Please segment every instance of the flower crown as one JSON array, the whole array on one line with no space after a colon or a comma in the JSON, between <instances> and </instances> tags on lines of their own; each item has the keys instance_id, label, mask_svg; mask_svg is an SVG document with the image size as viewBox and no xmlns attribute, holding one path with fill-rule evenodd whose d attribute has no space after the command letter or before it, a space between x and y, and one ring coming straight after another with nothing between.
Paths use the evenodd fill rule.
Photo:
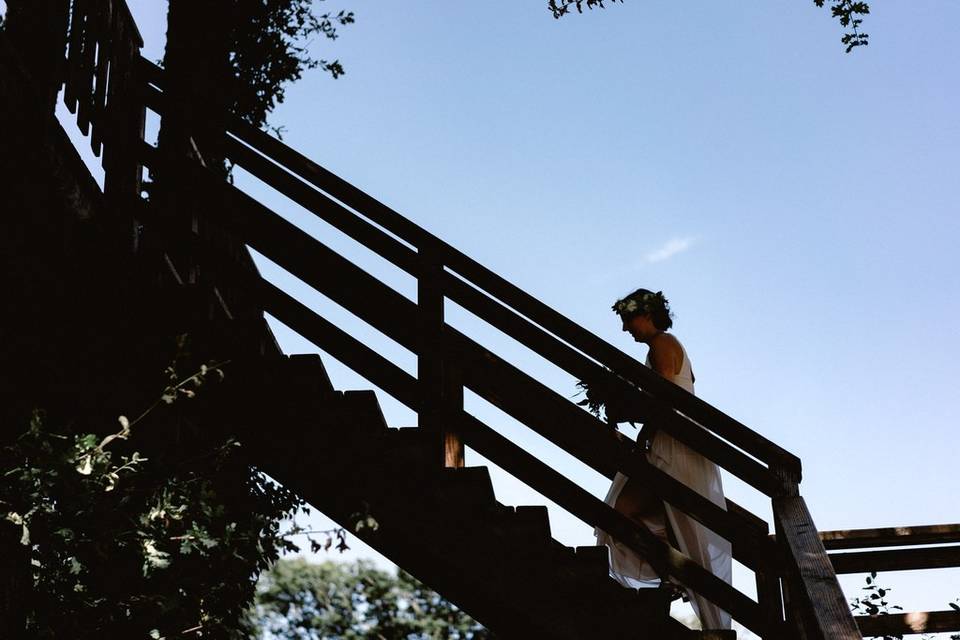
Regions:
<instances>
[{"instance_id":1,"label":"flower crown","mask_svg":"<svg viewBox=\"0 0 960 640\"><path fill-rule=\"evenodd\" d=\"M668 302L661 290L655 293L647 293L638 298L627 297L616 302L612 306L613 311L622 316L632 316L651 313L656 310L664 310L669 314Z\"/></svg>"}]
</instances>

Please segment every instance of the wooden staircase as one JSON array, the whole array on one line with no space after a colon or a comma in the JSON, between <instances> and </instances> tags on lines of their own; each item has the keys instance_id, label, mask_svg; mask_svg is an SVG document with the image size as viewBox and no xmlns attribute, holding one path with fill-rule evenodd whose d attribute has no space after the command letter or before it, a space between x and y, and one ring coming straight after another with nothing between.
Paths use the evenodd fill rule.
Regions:
<instances>
[{"instance_id":1,"label":"wooden staircase","mask_svg":"<svg viewBox=\"0 0 960 640\"><path fill-rule=\"evenodd\" d=\"M388 428L373 391L333 391L318 356L291 356L228 378L232 382L215 408L235 425L245 425L244 446L256 452L252 460L277 480L301 493L311 504L446 597L502 638L631 638L736 638L735 632L690 631L668 616L670 599L659 589L625 589L609 577L607 547L567 547L551 538L547 509L541 506L505 506L496 500L487 467L443 468L435 463L430 435L420 428ZM267 424L286 424L285 437L264 437L278 432L262 428ZM377 522L376 529L354 526L369 513Z\"/></svg>"},{"instance_id":2,"label":"wooden staircase","mask_svg":"<svg viewBox=\"0 0 960 640\"><path fill-rule=\"evenodd\" d=\"M204 329L209 340L233 340L238 364L214 402L219 420L238 428L251 461L352 531L358 514L371 514L379 526L359 529L357 535L504 638L733 638L733 632L690 631L667 616L669 601L657 590L627 590L609 578L605 548L569 548L552 539L544 507L500 505L486 469L463 467L464 447L469 447L582 520L585 527L598 526L646 557L660 574L705 596L765 640L858 640L861 636L800 490L801 460L728 415L663 379L633 359L362 191L270 136L233 117L216 125L190 115L191 97L168 85L166 73L138 55L143 42L123 0L50 0L36 7L69 17L69 33L19 34L36 51L68 44L65 60L55 56L30 72L36 77L47 73L47 95L64 80L64 100L105 165L103 228L134 264L155 266L193 320L217 320ZM631 443L560 394L447 324L442 311L448 299L579 380L616 373L615 382L639 419L669 433L770 499L774 521L767 523L728 499L725 510L647 463ZM734 558L756 574L756 599L725 583L463 409L464 390L470 390L600 474L612 479L618 471L646 482L658 496L732 542ZM226 158L417 280L416 302L402 295L207 169L203 156ZM254 267L246 247L253 248L417 356L416 377L263 278ZM265 311L418 414L417 428L388 429L374 393L335 391L318 357L282 356L264 326ZM144 141L144 118L149 108L165 119L175 112L186 154L177 157ZM172 182L165 188L190 197L142 199L140 180L145 166ZM13 49L0 33L0 55ZM938 564L956 561L952 550Z\"/></svg>"}]
</instances>

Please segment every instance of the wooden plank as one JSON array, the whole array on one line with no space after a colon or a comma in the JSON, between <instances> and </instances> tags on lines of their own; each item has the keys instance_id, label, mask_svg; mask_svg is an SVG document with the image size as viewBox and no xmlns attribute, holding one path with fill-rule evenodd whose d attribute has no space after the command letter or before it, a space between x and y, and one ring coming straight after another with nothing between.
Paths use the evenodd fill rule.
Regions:
<instances>
[{"instance_id":1,"label":"wooden plank","mask_svg":"<svg viewBox=\"0 0 960 640\"><path fill-rule=\"evenodd\" d=\"M66 81L64 91L64 102L71 113L76 113L77 107L78 85L82 60L82 50L84 38L83 34L86 20L86 6L90 0L73 0L71 12L67 57Z\"/></svg>"},{"instance_id":2,"label":"wooden plank","mask_svg":"<svg viewBox=\"0 0 960 640\"><path fill-rule=\"evenodd\" d=\"M737 515L745 524L743 525L752 528L759 533L765 534L769 533L769 523L728 498L726 501L728 511Z\"/></svg>"},{"instance_id":3,"label":"wooden plank","mask_svg":"<svg viewBox=\"0 0 960 640\"><path fill-rule=\"evenodd\" d=\"M773 508L778 540L784 553L789 577L793 580L790 595L792 613L791 618L803 625L803 636L815 640L860 640L861 636L849 608L805 502L801 496L783 496L773 498Z\"/></svg>"},{"instance_id":4,"label":"wooden plank","mask_svg":"<svg viewBox=\"0 0 960 640\"><path fill-rule=\"evenodd\" d=\"M444 299L439 280L442 264L428 251L419 253L419 272L417 280L417 291L418 381L421 409L418 415L418 426L430 432L435 446L435 461L439 465L446 464L446 393L448 389L444 379L446 359L442 337L444 326ZM434 450L431 445L431 457Z\"/></svg>"},{"instance_id":5,"label":"wooden plank","mask_svg":"<svg viewBox=\"0 0 960 640\"><path fill-rule=\"evenodd\" d=\"M960 543L960 524L939 524L929 525L848 530L821 531L819 535L827 550L834 550L876 547Z\"/></svg>"},{"instance_id":6,"label":"wooden plank","mask_svg":"<svg viewBox=\"0 0 960 640\"><path fill-rule=\"evenodd\" d=\"M91 117L92 129L90 139L91 148L95 156L100 157L103 135L103 129L107 124L105 120L105 111L110 60L113 56L113 38L118 34L115 28L116 23L114 15L115 11L114 0L99 0L102 8L99 14L100 26L98 30L98 45L97 60L95 70L95 87L92 100Z\"/></svg>"},{"instance_id":7,"label":"wooden plank","mask_svg":"<svg viewBox=\"0 0 960 640\"><path fill-rule=\"evenodd\" d=\"M828 554L836 573L845 574L875 571L896 571L960 567L960 545L953 546L854 552Z\"/></svg>"},{"instance_id":8,"label":"wooden plank","mask_svg":"<svg viewBox=\"0 0 960 640\"><path fill-rule=\"evenodd\" d=\"M464 443L457 429L455 420L450 417L457 414L464 409L464 389L460 369L450 361L445 368L444 377L446 404L444 418L443 444L444 448L444 467L449 468L463 468L465 464L465 448Z\"/></svg>"},{"instance_id":9,"label":"wooden plank","mask_svg":"<svg viewBox=\"0 0 960 640\"><path fill-rule=\"evenodd\" d=\"M164 87L164 70L157 64L141 56L136 60L137 74L147 82L162 90Z\"/></svg>"},{"instance_id":10,"label":"wooden plank","mask_svg":"<svg viewBox=\"0 0 960 640\"><path fill-rule=\"evenodd\" d=\"M230 137L226 137L222 142L222 149L226 156L267 184L293 200L339 230L412 275L419 275L419 264L413 251L407 246L354 214L339 204L272 162L255 153Z\"/></svg>"},{"instance_id":11,"label":"wooden plank","mask_svg":"<svg viewBox=\"0 0 960 640\"><path fill-rule=\"evenodd\" d=\"M93 93L93 80L95 68L97 41L99 37L99 32L102 27L100 16L103 4L98 0L91 0L86 6L85 28L83 35L83 43L79 73L76 86L78 107L77 112L77 125L83 135L88 135L92 107Z\"/></svg>"},{"instance_id":12,"label":"wooden plank","mask_svg":"<svg viewBox=\"0 0 960 640\"><path fill-rule=\"evenodd\" d=\"M133 27L122 20L115 25L115 34L108 86L104 158L105 190L114 212L124 227L122 240L134 249L137 241L136 222L131 212L141 193L142 167L138 159L145 136L145 108L140 97L134 64L139 55L138 43L129 30Z\"/></svg>"},{"instance_id":13,"label":"wooden plank","mask_svg":"<svg viewBox=\"0 0 960 640\"><path fill-rule=\"evenodd\" d=\"M916 612L870 616L859 616L855 618L864 638L888 635L901 635L960 631L960 611L937 611L933 612Z\"/></svg>"}]
</instances>

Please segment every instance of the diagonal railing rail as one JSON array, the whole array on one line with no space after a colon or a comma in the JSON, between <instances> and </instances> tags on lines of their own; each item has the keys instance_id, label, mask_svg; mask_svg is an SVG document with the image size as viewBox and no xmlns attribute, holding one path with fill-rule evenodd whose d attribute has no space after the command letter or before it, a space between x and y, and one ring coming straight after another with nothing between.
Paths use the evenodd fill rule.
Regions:
<instances>
[{"instance_id":1,"label":"diagonal railing rail","mask_svg":"<svg viewBox=\"0 0 960 640\"><path fill-rule=\"evenodd\" d=\"M263 132L233 118L224 130L195 132L200 149L212 149L417 279L417 302L413 302L189 158L179 159L177 168L195 191L219 206L207 207L202 224L222 228L417 355L419 372L415 378L251 270L214 246L204 246L205 257L250 293L260 307L418 413L420 426L437 434L437 464L462 465L464 445L474 449L591 526L598 526L649 559L658 572L699 592L763 638L860 638L799 490L800 459L709 404L677 386L393 210ZM67 105L76 105L81 131L93 123L93 148L105 148L107 180L124 186L120 200L140 215L145 228L157 238L167 237L163 219L138 203L140 164L157 168L165 159L143 140L143 112L145 105L161 116L166 112L163 71L140 57L130 66L131 52L142 44L122 0L73 0L67 52ZM592 379L610 369L624 381L622 390L645 421L673 436L771 498L778 538L770 540L768 524L729 500L723 509L645 461L632 444L571 402L449 325L443 316L444 300L450 300L577 378ZM464 388L473 392L609 479L619 472L644 479L658 496L731 541L735 557L757 574L757 601L730 586L463 409Z\"/></svg>"}]
</instances>

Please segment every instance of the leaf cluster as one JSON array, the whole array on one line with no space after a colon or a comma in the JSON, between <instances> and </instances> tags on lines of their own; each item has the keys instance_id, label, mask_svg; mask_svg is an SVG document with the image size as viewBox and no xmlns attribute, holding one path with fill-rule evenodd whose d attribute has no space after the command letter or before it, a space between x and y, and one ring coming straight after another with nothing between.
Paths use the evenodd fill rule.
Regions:
<instances>
[{"instance_id":1,"label":"leaf cluster","mask_svg":"<svg viewBox=\"0 0 960 640\"><path fill-rule=\"evenodd\" d=\"M855 47L869 45L869 36L859 30L863 20L861 16L869 14L869 6L867 2L852 0L833 0L830 5L832 17L837 18L843 28L850 30L841 38L842 43L846 48L847 53L851 52ZM821 8L826 4L826 0L814 0L815 5Z\"/></svg>"},{"instance_id":2,"label":"leaf cluster","mask_svg":"<svg viewBox=\"0 0 960 640\"><path fill-rule=\"evenodd\" d=\"M453 605L402 570L393 575L363 560L352 563L311 563L302 558L280 560L271 570L263 575L257 589L256 603L248 613L249 627L268 637L295 640L329 639L334 640L353 640L395 638L409 640L447 639L456 640L481 640L493 637L487 630Z\"/></svg>"},{"instance_id":3,"label":"leaf cluster","mask_svg":"<svg viewBox=\"0 0 960 640\"><path fill-rule=\"evenodd\" d=\"M11 445L0 451L0 526L17 527L25 558L30 562L33 591L26 614L30 638L171 637L190 629L208 638L230 638L253 596L257 578L283 551L297 548L279 532L281 523L304 507L301 498L277 485L241 459L237 440L210 435L209 425L193 422L199 389L217 383L223 376L222 365L208 364L191 376L179 377L174 365L166 370L164 391L150 408L134 420L119 416L119 429L107 431L71 421L53 422L41 411L35 411L26 431Z\"/></svg>"},{"instance_id":4,"label":"leaf cluster","mask_svg":"<svg viewBox=\"0 0 960 640\"><path fill-rule=\"evenodd\" d=\"M578 13L582 13L584 3L588 9L593 9L594 7L605 8L604 4L604 0L549 0L548 7L551 11L554 18L559 18L567 14L573 6L575 7ZM618 0L610 0L615 3ZM621 4L624 0L619 0Z\"/></svg>"},{"instance_id":5,"label":"leaf cluster","mask_svg":"<svg viewBox=\"0 0 960 640\"><path fill-rule=\"evenodd\" d=\"M849 30L840 38L848 53L858 46L864 46L869 44L869 35L860 31L863 20L861 16L869 14L869 6L867 2L856 0L831 0L830 6L832 17L838 19L842 27ZM596 7L605 8L604 0L548 0L548 7L554 18L558 19L570 13L571 8L575 8L578 13L583 13L583 6L592 9ZM821 8L825 6L827 0L814 0L815 5ZM609 0L615 3L619 0Z\"/></svg>"},{"instance_id":6,"label":"leaf cluster","mask_svg":"<svg viewBox=\"0 0 960 640\"><path fill-rule=\"evenodd\" d=\"M628 422L636 428L635 422L642 421L638 413L632 406L630 399L631 385L607 367L598 370L595 376L589 379L578 381L576 386L579 390L576 395L583 394L584 398L576 404L585 407L592 414L600 420L605 421L612 427L621 422Z\"/></svg>"}]
</instances>

